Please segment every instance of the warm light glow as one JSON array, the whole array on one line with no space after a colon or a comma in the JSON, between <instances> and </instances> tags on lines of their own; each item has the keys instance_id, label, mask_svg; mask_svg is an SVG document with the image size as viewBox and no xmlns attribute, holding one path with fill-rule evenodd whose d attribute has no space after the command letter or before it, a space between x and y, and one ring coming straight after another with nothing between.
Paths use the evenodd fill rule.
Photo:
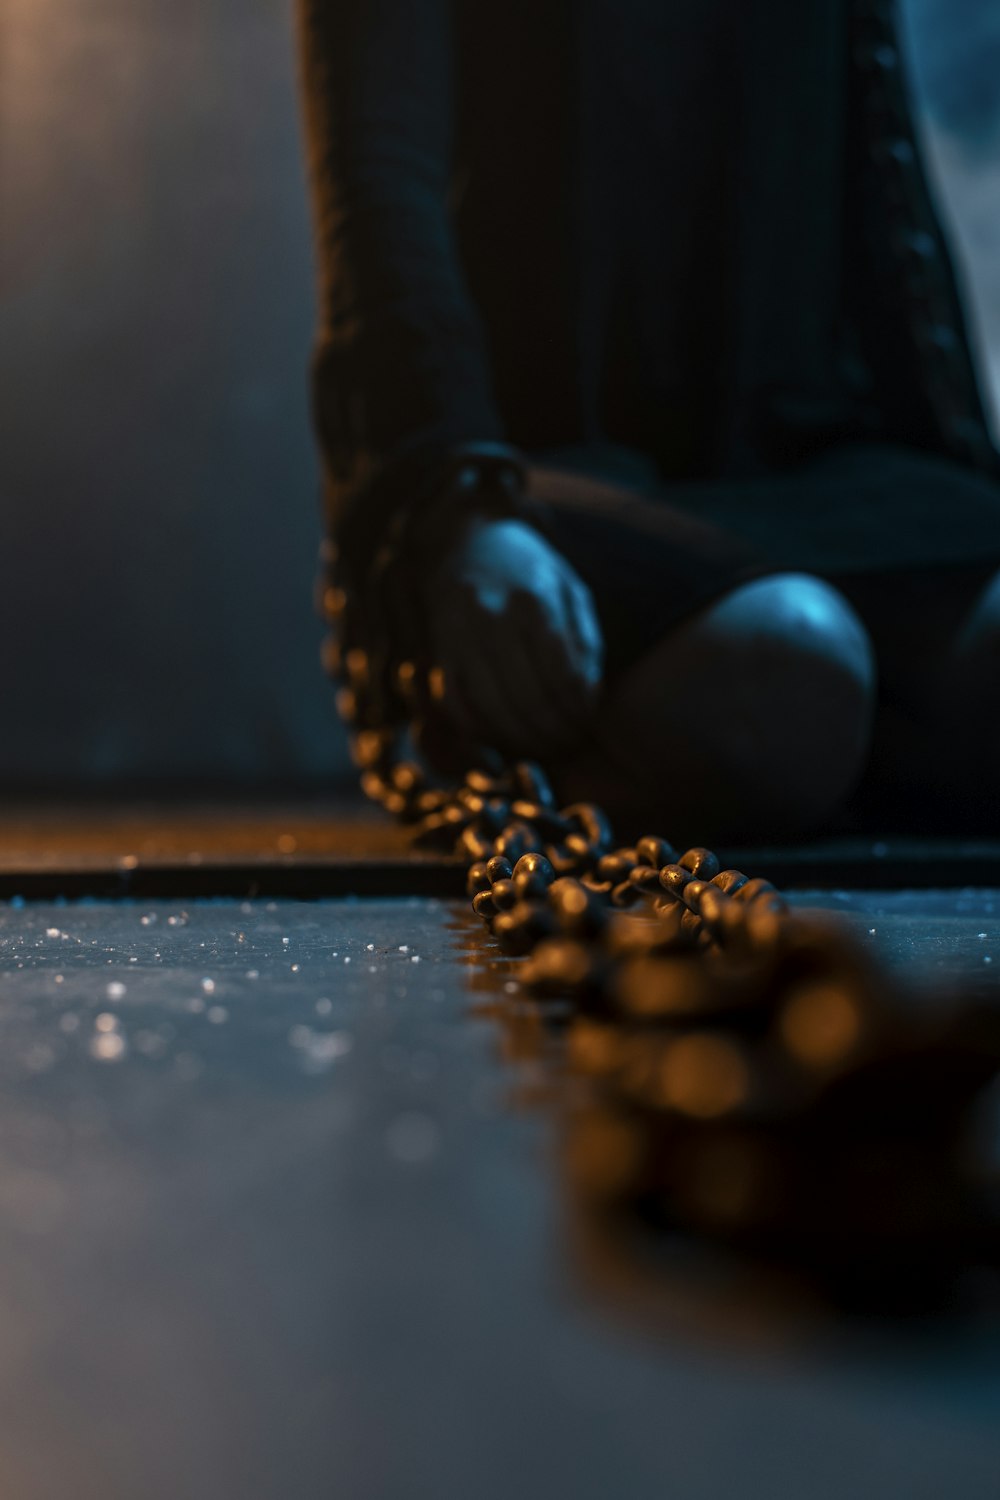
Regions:
<instances>
[{"instance_id":1,"label":"warm light glow","mask_svg":"<svg viewBox=\"0 0 1000 1500\"><path fill-rule=\"evenodd\" d=\"M679 1039L669 1047L662 1064L660 1081L664 1100L667 1105L700 1119L715 1118L735 1108L746 1097L748 1078L745 1063L735 1047L722 1039L706 1035L695 1035Z\"/></svg>"},{"instance_id":2,"label":"warm light glow","mask_svg":"<svg viewBox=\"0 0 1000 1500\"><path fill-rule=\"evenodd\" d=\"M856 1045L860 1032L860 1017L856 1000L837 984L819 984L799 991L784 1009L779 1023L781 1036L788 1049L800 1060L812 1066L830 1066L841 1061Z\"/></svg>"}]
</instances>

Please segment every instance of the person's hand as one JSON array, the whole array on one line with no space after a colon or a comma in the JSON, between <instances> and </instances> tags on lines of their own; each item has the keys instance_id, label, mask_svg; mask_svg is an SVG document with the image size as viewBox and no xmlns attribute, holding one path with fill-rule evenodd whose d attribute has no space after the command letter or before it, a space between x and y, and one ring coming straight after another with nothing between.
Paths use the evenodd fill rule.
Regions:
<instances>
[{"instance_id":1,"label":"person's hand","mask_svg":"<svg viewBox=\"0 0 1000 1500\"><path fill-rule=\"evenodd\" d=\"M425 607L432 663L432 693L460 734L508 753L555 756L572 748L585 730L601 680L604 643L590 591L568 562L531 525L512 519L476 519L466 522L459 540L427 581Z\"/></svg>"}]
</instances>

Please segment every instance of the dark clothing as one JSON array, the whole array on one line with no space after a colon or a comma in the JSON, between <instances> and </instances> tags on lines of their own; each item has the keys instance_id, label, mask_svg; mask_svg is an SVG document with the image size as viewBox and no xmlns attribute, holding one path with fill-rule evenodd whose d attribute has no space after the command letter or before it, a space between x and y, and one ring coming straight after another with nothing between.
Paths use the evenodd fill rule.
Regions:
<instances>
[{"instance_id":1,"label":"dark clothing","mask_svg":"<svg viewBox=\"0 0 1000 1500\"><path fill-rule=\"evenodd\" d=\"M331 526L348 573L361 586L368 560L401 516L417 514L455 454L476 443L506 444L530 462L573 466L637 485L662 505L663 552L695 548L657 600L659 630L755 570L792 566L824 574L1000 557L1000 487L988 441L951 266L916 150L888 0L336 0L302 0L306 105L323 288L313 396L327 473ZM689 516L714 524L695 546Z\"/></svg>"},{"instance_id":2,"label":"dark clothing","mask_svg":"<svg viewBox=\"0 0 1000 1500\"><path fill-rule=\"evenodd\" d=\"M968 607L997 568L996 553L969 557L967 536L939 524L943 504L961 511L970 530L990 535L1000 501L1000 486L974 470L938 456L886 445L844 442L787 471L738 483L703 481L663 488L651 476L581 452L575 471L567 454L559 469L530 468L526 489L539 506L541 528L592 587L605 638L607 673L611 680L663 638L665 625L718 595L720 578L728 588L770 572L801 569L802 535L785 521L808 507L813 519L808 540L827 564L809 569L831 580L863 617L878 654L894 653L898 611L932 606L938 619L942 587ZM890 560L872 561L868 517L899 513L904 505L913 523L899 528ZM939 542L935 555L928 558L926 540L936 530ZM742 509L733 523L736 497Z\"/></svg>"}]
</instances>

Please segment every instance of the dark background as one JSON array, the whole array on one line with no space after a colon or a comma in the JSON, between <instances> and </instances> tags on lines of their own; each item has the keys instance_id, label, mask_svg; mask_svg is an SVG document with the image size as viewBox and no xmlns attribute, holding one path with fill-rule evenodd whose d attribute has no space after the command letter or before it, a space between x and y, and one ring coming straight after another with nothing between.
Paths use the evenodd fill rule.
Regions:
<instances>
[{"instance_id":1,"label":"dark background","mask_svg":"<svg viewBox=\"0 0 1000 1500\"><path fill-rule=\"evenodd\" d=\"M0 789L204 782L219 786L317 789L345 771L343 741L318 664L312 589L318 522L316 466L308 427L305 374L311 336L312 276L295 96L290 7L284 0L0 0L0 508ZM932 160L972 296L984 375L1000 388L1000 9L990 0L910 0L905 9Z\"/></svg>"}]
</instances>

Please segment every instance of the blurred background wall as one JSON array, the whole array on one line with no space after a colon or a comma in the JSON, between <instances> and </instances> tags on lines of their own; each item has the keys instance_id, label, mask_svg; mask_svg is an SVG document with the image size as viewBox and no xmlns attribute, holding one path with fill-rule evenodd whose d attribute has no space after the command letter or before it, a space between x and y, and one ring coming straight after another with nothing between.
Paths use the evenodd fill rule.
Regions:
<instances>
[{"instance_id":1,"label":"blurred background wall","mask_svg":"<svg viewBox=\"0 0 1000 1500\"><path fill-rule=\"evenodd\" d=\"M318 533L317 480L307 418L305 369L311 339L312 279L295 95L289 9L284 0L0 0L0 233L2 240L0 511L0 787L26 781L133 778L315 783L343 762L342 740L319 664L312 588Z\"/></svg>"},{"instance_id":2,"label":"blurred background wall","mask_svg":"<svg viewBox=\"0 0 1000 1500\"><path fill-rule=\"evenodd\" d=\"M312 277L299 146L289 0L0 0L0 790L142 782L317 788L345 770L343 743L318 665L312 587L318 528L316 467L308 428L305 371L311 337ZM984 371L1000 389L1000 9L992 0L909 0L905 10L930 149L972 295Z\"/></svg>"}]
</instances>

